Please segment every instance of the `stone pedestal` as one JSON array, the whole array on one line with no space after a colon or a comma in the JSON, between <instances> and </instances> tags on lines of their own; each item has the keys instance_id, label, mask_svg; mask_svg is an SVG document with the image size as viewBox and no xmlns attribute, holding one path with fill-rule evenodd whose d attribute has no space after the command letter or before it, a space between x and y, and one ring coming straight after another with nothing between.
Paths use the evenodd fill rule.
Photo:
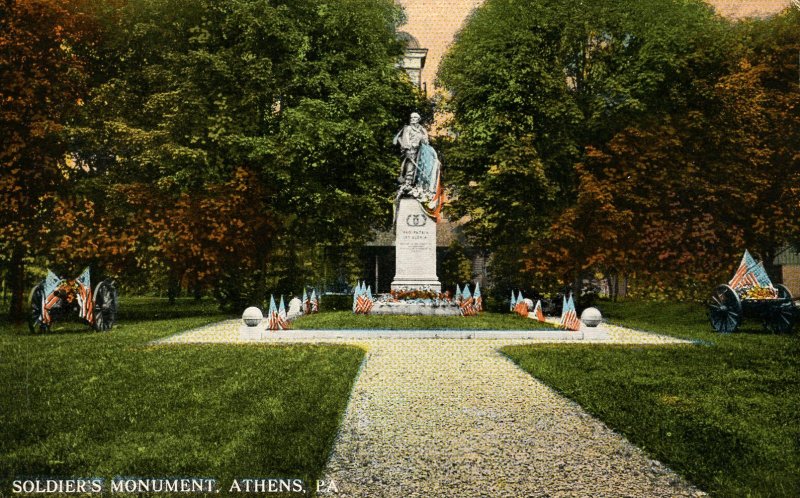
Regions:
<instances>
[{"instance_id":1,"label":"stone pedestal","mask_svg":"<svg viewBox=\"0 0 800 498\"><path fill-rule=\"evenodd\" d=\"M436 273L436 222L426 214L416 199L410 198L402 198L399 203L395 225L396 233L395 245L396 253L396 273L391 286L391 290L406 289L429 289L437 292L441 292L441 286Z\"/></svg>"}]
</instances>

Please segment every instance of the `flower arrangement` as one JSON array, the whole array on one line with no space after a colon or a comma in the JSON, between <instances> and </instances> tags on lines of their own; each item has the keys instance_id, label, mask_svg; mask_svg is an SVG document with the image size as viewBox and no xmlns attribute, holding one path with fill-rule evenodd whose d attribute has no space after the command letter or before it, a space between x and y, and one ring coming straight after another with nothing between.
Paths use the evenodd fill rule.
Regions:
<instances>
[{"instance_id":1,"label":"flower arrangement","mask_svg":"<svg viewBox=\"0 0 800 498\"><path fill-rule=\"evenodd\" d=\"M757 300L766 299L775 299L778 297L777 290L772 287L763 287L759 285L754 285L750 286L745 286L737 290L741 299L753 299Z\"/></svg>"},{"instance_id":2,"label":"flower arrangement","mask_svg":"<svg viewBox=\"0 0 800 498\"><path fill-rule=\"evenodd\" d=\"M70 304L74 302L77 298L78 286L76 280L63 280L57 288L56 287L55 294L60 298Z\"/></svg>"},{"instance_id":3,"label":"flower arrangement","mask_svg":"<svg viewBox=\"0 0 800 498\"><path fill-rule=\"evenodd\" d=\"M449 299L449 293L443 293L427 290L413 289L415 290L392 290L390 294L393 300L399 301L404 300L431 299L437 299L442 300Z\"/></svg>"}]
</instances>

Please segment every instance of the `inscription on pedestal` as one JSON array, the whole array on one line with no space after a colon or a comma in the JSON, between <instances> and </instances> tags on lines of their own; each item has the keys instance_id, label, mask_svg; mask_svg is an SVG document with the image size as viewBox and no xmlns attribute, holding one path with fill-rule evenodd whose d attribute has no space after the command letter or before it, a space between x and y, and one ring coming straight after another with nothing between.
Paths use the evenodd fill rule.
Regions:
<instances>
[{"instance_id":1,"label":"inscription on pedestal","mask_svg":"<svg viewBox=\"0 0 800 498\"><path fill-rule=\"evenodd\" d=\"M441 286L436 274L436 222L427 216L417 200L409 198L402 198L399 204L396 222L396 271L395 278L392 284L392 289L406 288L419 289L427 287L439 291Z\"/></svg>"}]
</instances>

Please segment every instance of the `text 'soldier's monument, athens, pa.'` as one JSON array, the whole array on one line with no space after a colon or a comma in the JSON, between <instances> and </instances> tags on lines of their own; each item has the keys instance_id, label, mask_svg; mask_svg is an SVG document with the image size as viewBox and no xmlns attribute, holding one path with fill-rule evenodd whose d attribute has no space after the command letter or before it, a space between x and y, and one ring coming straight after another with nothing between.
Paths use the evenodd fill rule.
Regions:
<instances>
[{"instance_id":1,"label":"text 'soldier's monument, athens, pa.'","mask_svg":"<svg viewBox=\"0 0 800 498\"><path fill-rule=\"evenodd\" d=\"M441 183L441 165L436 152L429 144L428 135L424 127L419 123L420 115L412 112L409 124L403 127L394 138L393 143L400 146L402 155L400 173L398 180L400 184L395 203L395 225L396 273L391 286L392 290L413 289L427 289L439 292L442 288L436 273L436 235L443 199Z\"/></svg>"}]
</instances>

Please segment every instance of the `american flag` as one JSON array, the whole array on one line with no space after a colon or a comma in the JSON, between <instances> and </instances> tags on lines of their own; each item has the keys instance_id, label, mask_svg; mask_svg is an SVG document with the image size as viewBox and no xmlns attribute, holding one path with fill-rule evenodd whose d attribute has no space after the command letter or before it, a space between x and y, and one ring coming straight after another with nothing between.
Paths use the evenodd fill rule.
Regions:
<instances>
[{"instance_id":1,"label":"american flag","mask_svg":"<svg viewBox=\"0 0 800 498\"><path fill-rule=\"evenodd\" d=\"M475 301L473 297L469 297L462 300L459 306L460 308L460 312L462 316L475 316L478 314L477 309L475 305Z\"/></svg>"},{"instance_id":2,"label":"american flag","mask_svg":"<svg viewBox=\"0 0 800 498\"><path fill-rule=\"evenodd\" d=\"M477 282L476 285L475 291L473 295L474 301L474 305L476 312L476 314L482 311L482 298L480 290L479 282Z\"/></svg>"},{"instance_id":3,"label":"american flag","mask_svg":"<svg viewBox=\"0 0 800 498\"><path fill-rule=\"evenodd\" d=\"M353 312L357 312L358 298L362 293L361 286L361 282L357 282L356 289L355 287L353 298L353 304L352 306Z\"/></svg>"},{"instance_id":4,"label":"american flag","mask_svg":"<svg viewBox=\"0 0 800 498\"><path fill-rule=\"evenodd\" d=\"M90 269L88 266L76 280L78 287L77 297L79 305L79 317L85 319L90 324L94 324L93 315L93 306L90 279Z\"/></svg>"},{"instance_id":5,"label":"american flag","mask_svg":"<svg viewBox=\"0 0 800 498\"><path fill-rule=\"evenodd\" d=\"M774 287L762 263L755 261L746 249L738 269L729 284L732 288L737 289L748 286L757 286L770 288Z\"/></svg>"},{"instance_id":6,"label":"american flag","mask_svg":"<svg viewBox=\"0 0 800 498\"><path fill-rule=\"evenodd\" d=\"M517 301L516 296L513 290L511 292L510 307L510 311L514 312L513 311L515 310L515 306Z\"/></svg>"},{"instance_id":7,"label":"american flag","mask_svg":"<svg viewBox=\"0 0 800 498\"><path fill-rule=\"evenodd\" d=\"M310 299L311 309L311 313L315 313L319 312L319 298L317 294L315 289L312 289L312 293Z\"/></svg>"},{"instance_id":8,"label":"american flag","mask_svg":"<svg viewBox=\"0 0 800 498\"><path fill-rule=\"evenodd\" d=\"M435 186L435 195L428 204L428 210L431 214L432 218L438 223L441 219L441 210L445 200L443 189L441 183L441 175L438 171Z\"/></svg>"},{"instance_id":9,"label":"american flag","mask_svg":"<svg viewBox=\"0 0 800 498\"><path fill-rule=\"evenodd\" d=\"M286 320L281 318L279 311L275 303L274 296L270 295L270 303L269 310L267 314L267 324L266 326L267 330L282 330L286 329L287 325Z\"/></svg>"},{"instance_id":10,"label":"american flag","mask_svg":"<svg viewBox=\"0 0 800 498\"><path fill-rule=\"evenodd\" d=\"M281 295L280 299L280 303L278 309L278 327L282 330L286 330L290 328L288 317L286 310L283 295Z\"/></svg>"},{"instance_id":11,"label":"american flag","mask_svg":"<svg viewBox=\"0 0 800 498\"><path fill-rule=\"evenodd\" d=\"M541 322L545 321L544 315L542 310L541 301L539 300L538 299L536 305L534 309L534 314L537 320Z\"/></svg>"},{"instance_id":12,"label":"american flag","mask_svg":"<svg viewBox=\"0 0 800 498\"><path fill-rule=\"evenodd\" d=\"M50 324L52 320L49 313L50 309L59 301L59 297L54 294L62 280L51 271L48 269L47 275L44 282L43 287L42 314L42 323L46 324Z\"/></svg>"},{"instance_id":13,"label":"american flag","mask_svg":"<svg viewBox=\"0 0 800 498\"><path fill-rule=\"evenodd\" d=\"M365 283L362 283L357 286L354 296L354 312L357 314L369 314L374 304L371 292L371 288L367 287Z\"/></svg>"},{"instance_id":14,"label":"american flag","mask_svg":"<svg viewBox=\"0 0 800 498\"><path fill-rule=\"evenodd\" d=\"M309 300L307 292L305 287L303 288L302 301L302 313L307 314L311 312L311 304Z\"/></svg>"},{"instance_id":15,"label":"american flag","mask_svg":"<svg viewBox=\"0 0 800 498\"><path fill-rule=\"evenodd\" d=\"M580 330L580 321L577 316L572 296L570 295L569 299L564 298L563 310L560 325L563 329L575 331Z\"/></svg>"}]
</instances>

